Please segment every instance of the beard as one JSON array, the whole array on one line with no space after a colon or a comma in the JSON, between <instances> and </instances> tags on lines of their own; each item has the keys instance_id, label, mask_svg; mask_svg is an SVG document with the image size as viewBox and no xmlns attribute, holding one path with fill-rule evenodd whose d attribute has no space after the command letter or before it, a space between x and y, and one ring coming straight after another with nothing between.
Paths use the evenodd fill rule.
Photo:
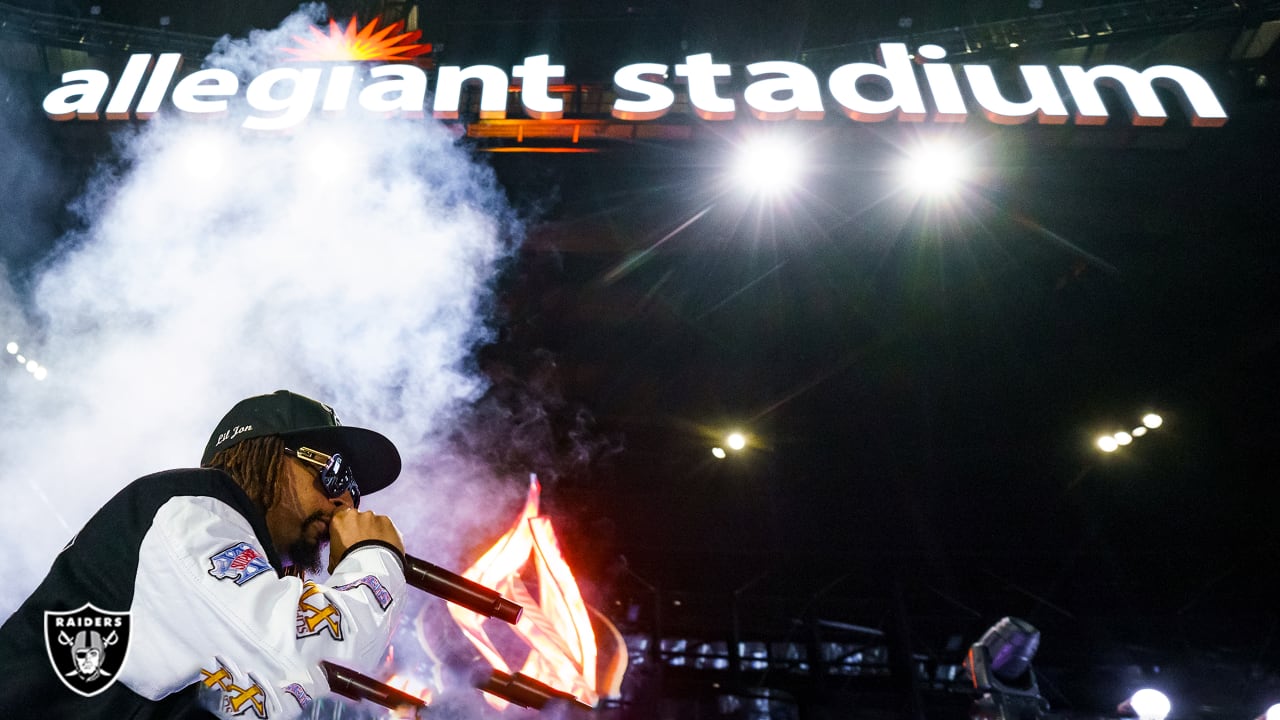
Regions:
<instances>
[{"instance_id":1,"label":"beard","mask_svg":"<svg viewBox=\"0 0 1280 720\"><path fill-rule=\"evenodd\" d=\"M313 575L319 573L321 569L321 547L328 542L328 530L314 538L308 538L308 530L311 523L318 521L327 521L328 515L321 511L317 511L303 520L298 538L288 547L287 554L294 566L302 568Z\"/></svg>"}]
</instances>

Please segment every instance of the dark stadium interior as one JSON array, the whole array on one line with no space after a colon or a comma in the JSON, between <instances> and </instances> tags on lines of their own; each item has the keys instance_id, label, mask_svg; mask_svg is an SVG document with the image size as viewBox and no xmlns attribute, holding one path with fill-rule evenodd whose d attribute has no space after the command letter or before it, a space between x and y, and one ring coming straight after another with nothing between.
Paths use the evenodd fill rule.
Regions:
<instances>
[{"instance_id":1,"label":"dark stadium interior","mask_svg":"<svg viewBox=\"0 0 1280 720\"><path fill-rule=\"evenodd\" d=\"M435 64L512 63L540 51L569 67L568 82L607 85L612 68L642 60L674 63L697 51L736 65L762 58L804 61L815 70L865 60L877 41L919 44L959 33L985 41L956 62L1184 64L1204 74L1231 116L1222 128L1192 127L1175 103L1164 127L1134 127L1121 110L1104 126L1017 124L857 123L837 112L810 124L664 117L653 137L574 143L592 152L566 152L563 138L527 144L548 152L503 152L523 143L504 136L467 138L528 220L520 254L500 280L499 337L477 355L494 382L493 402L539 402L551 419L557 469L545 495L589 595L626 634L709 644L842 642L885 671L865 674L789 670L780 658L739 670L651 660L633 668L634 717L960 717L972 699L948 681L976 638L1005 615L1027 620L1043 633L1034 666L1053 711L1078 717L1108 717L1133 686L1160 685L1179 703L1172 717L1250 720L1280 700L1280 615L1275 597L1280 406L1274 374L1280 366L1279 54L1273 45L1242 51L1280 24L1277 2L905 2L634 0L433 2L332 2L334 17L415 14ZM67 48L74 20L137 33L136 48L172 36L185 44L277 25L294 3L9 1L0 36ZM809 159L803 192L773 205L723 192L726 156L751 133L798 126ZM946 208L891 193L888 166L916 138L945 131L977 151L980 177ZM60 154L64 175L39 180L67 198L111 140L105 124L33 123ZM1100 428L1131 426L1155 410L1165 425L1115 454L1100 453L1092 442ZM1 239L10 268L38 262L47 248L10 228ZM5 100L33 107L58 77L49 64ZM745 451L718 460L709 451L735 426L751 436ZM1112 16L1129 24L1112 35L1079 32ZM754 715L732 698L772 698L770 714ZM997 31L1026 37L1016 50L989 40ZM496 461L518 468L531 461L516 450ZM65 220L52 206L46 238Z\"/></svg>"}]
</instances>

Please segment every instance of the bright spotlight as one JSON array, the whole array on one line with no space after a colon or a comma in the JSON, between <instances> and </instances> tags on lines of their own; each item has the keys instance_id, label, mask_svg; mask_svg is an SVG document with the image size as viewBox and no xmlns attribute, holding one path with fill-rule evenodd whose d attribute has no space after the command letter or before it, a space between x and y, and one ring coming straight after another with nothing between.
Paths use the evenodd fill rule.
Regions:
<instances>
[{"instance_id":1,"label":"bright spotlight","mask_svg":"<svg viewBox=\"0 0 1280 720\"><path fill-rule=\"evenodd\" d=\"M1154 413L1150 413L1143 416L1142 423L1147 427L1153 429L1159 428L1163 423L1163 418L1159 415Z\"/></svg>"},{"instance_id":2,"label":"bright spotlight","mask_svg":"<svg viewBox=\"0 0 1280 720\"><path fill-rule=\"evenodd\" d=\"M1140 426L1135 428L1131 431L1131 435L1136 438L1137 437L1142 437L1148 432L1148 428L1145 426Z\"/></svg>"},{"instance_id":3,"label":"bright spotlight","mask_svg":"<svg viewBox=\"0 0 1280 720\"><path fill-rule=\"evenodd\" d=\"M962 149L950 143L937 141L918 146L900 165L900 175L903 182L911 188L928 195L942 195L954 191L970 175L970 160Z\"/></svg>"},{"instance_id":4,"label":"bright spotlight","mask_svg":"<svg viewBox=\"0 0 1280 720\"><path fill-rule=\"evenodd\" d=\"M17 354L19 347L17 343L11 341L6 345L6 349L9 354Z\"/></svg>"},{"instance_id":5,"label":"bright spotlight","mask_svg":"<svg viewBox=\"0 0 1280 720\"><path fill-rule=\"evenodd\" d=\"M1115 438L1112 436L1103 436L1096 439L1096 446L1102 451L1108 453L1116 451L1119 445Z\"/></svg>"},{"instance_id":6,"label":"bright spotlight","mask_svg":"<svg viewBox=\"0 0 1280 720\"><path fill-rule=\"evenodd\" d=\"M1280 703L1271 705L1263 715L1259 716L1256 720L1280 720Z\"/></svg>"},{"instance_id":7,"label":"bright spotlight","mask_svg":"<svg viewBox=\"0 0 1280 720\"><path fill-rule=\"evenodd\" d=\"M730 434L726 439L726 442L730 449L737 451L744 449L746 445L746 439L743 434L735 432Z\"/></svg>"},{"instance_id":8,"label":"bright spotlight","mask_svg":"<svg viewBox=\"0 0 1280 720\"><path fill-rule=\"evenodd\" d=\"M1140 720L1165 720L1171 710L1171 703L1168 697L1158 690L1147 688L1137 691L1127 700L1118 707L1118 711L1122 714L1129 717L1136 717Z\"/></svg>"},{"instance_id":9,"label":"bright spotlight","mask_svg":"<svg viewBox=\"0 0 1280 720\"><path fill-rule=\"evenodd\" d=\"M25 365L27 361L27 359L24 355L18 354L16 357L17 362L20 364Z\"/></svg>"},{"instance_id":10,"label":"bright spotlight","mask_svg":"<svg viewBox=\"0 0 1280 720\"><path fill-rule=\"evenodd\" d=\"M727 455L724 449L719 447L713 447L711 450L713 456L719 459L725 459Z\"/></svg>"},{"instance_id":11,"label":"bright spotlight","mask_svg":"<svg viewBox=\"0 0 1280 720\"><path fill-rule=\"evenodd\" d=\"M35 379L38 381L42 381L46 378L48 374L47 369L43 367L39 367L39 368L35 370L33 374Z\"/></svg>"},{"instance_id":12,"label":"bright spotlight","mask_svg":"<svg viewBox=\"0 0 1280 720\"><path fill-rule=\"evenodd\" d=\"M25 365L27 372L35 373L39 369L40 365L34 360L29 360Z\"/></svg>"},{"instance_id":13,"label":"bright spotlight","mask_svg":"<svg viewBox=\"0 0 1280 720\"><path fill-rule=\"evenodd\" d=\"M740 148L733 170L737 182L751 192L772 195L782 193L797 184L803 170L805 159L799 144L774 137L757 139Z\"/></svg>"},{"instance_id":14,"label":"bright spotlight","mask_svg":"<svg viewBox=\"0 0 1280 720\"><path fill-rule=\"evenodd\" d=\"M1114 438L1116 443L1121 446L1127 446L1133 442L1133 437L1127 432L1122 431L1115 433Z\"/></svg>"}]
</instances>

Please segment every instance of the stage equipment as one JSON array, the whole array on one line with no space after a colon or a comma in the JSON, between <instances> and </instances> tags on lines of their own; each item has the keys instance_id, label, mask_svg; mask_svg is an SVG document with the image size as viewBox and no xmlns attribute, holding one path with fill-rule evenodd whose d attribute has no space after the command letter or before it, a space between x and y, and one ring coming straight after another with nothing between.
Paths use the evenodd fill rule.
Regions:
<instances>
[{"instance_id":1,"label":"stage equipment","mask_svg":"<svg viewBox=\"0 0 1280 720\"><path fill-rule=\"evenodd\" d=\"M964 664L976 691L982 694L971 711L972 717L987 720L1037 720L1044 717L1050 708L1041 696L1031 662L1039 646L1040 635L1037 629L1025 621L1006 616L990 628L970 649Z\"/></svg>"},{"instance_id":2,"label":"stage equipment","mask_svg":"<svg viewBox=\"0 0 1280 720\"><path fill-rule=\"evenodd\" d=\"M1118 706L1117 711L1121 716L1141 720L1165 720L1171 711L1171 702L1165 694L1155 689L1140 689Z\"/></svg>"},{"instance_id":3,"label":"stage equipment","mask_svg":"<svg viewBox=\"0 0 1280 720\"><path fill-rule=\"evenodd\" d=\"M422 699L377 681L353 670L322 660L321 665L332 692L354 700L367 700L387 708L394 709L410 706L417 708L426 707L426 702Z\"/></svg>"},{"instance_id":4,"label":"stage equipment","mask_svg":"<svg viewBox=\"0 0 1280 720\"><path fill-rule=\"evenodd\" d=\"M512 624L517 623L523 611L521 606L503 597L496 591L413 556L405 555L405 574L408 584L420 590L444 599L474 612Z\"/></svg>"},{"instance_id":5,"label":"stage equipment","mask_svg":"<svg viewBox=\"0 0 1280 720\"><path fill-rule=\"evenodd\" d=\"M503 597L496 591L413 556L405 555L405 577L409 585L480 614L514 624L518 621L523 611L521 606ZM424 700L350 669L322 660L321 665L332 692L354 700L365 700L393 709L409 706L420 708L427 706ZM567 695L518 675L519 680L508 678L497 686L500 690L510 687L514 697L491 692L523 706L541 708L551 697L561 697ZM539 705L527 704L542 697Z\"/></svg>"},{"instance_id":6,"label":"stage equipment","mask_svg":"<svg viewBox=\"0 0 1280 720\"><path fill-rule=\"evenodd\" d=\"M479 689L516 705L523 707L541 710L551 702L558 701L565 703L570 707L589 711L592 707L579 701L573 695L556 689L519 673L510 674L494 669L486 680L476 685Z\"/></svg>"}]
</instances>

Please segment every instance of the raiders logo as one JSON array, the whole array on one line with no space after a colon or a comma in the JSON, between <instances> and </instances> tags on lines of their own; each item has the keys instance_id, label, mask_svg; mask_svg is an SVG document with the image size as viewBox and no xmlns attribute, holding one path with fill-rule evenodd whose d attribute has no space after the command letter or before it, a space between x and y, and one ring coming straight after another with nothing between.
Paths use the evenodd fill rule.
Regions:
<instances>
[{"instance_id":1,"label":"raiders logo","mask_svg":"<svg viewBox=\"0 0 1280 720\"><path fill-rule=\"evenodd\" d=\"M126 660L131 626L130 613L100 610L89 602L75 611L45 611L44 629L46 648L53 670L70 690L86 697L98 695L115 682Z\"/></svg>"}]
</instances>

